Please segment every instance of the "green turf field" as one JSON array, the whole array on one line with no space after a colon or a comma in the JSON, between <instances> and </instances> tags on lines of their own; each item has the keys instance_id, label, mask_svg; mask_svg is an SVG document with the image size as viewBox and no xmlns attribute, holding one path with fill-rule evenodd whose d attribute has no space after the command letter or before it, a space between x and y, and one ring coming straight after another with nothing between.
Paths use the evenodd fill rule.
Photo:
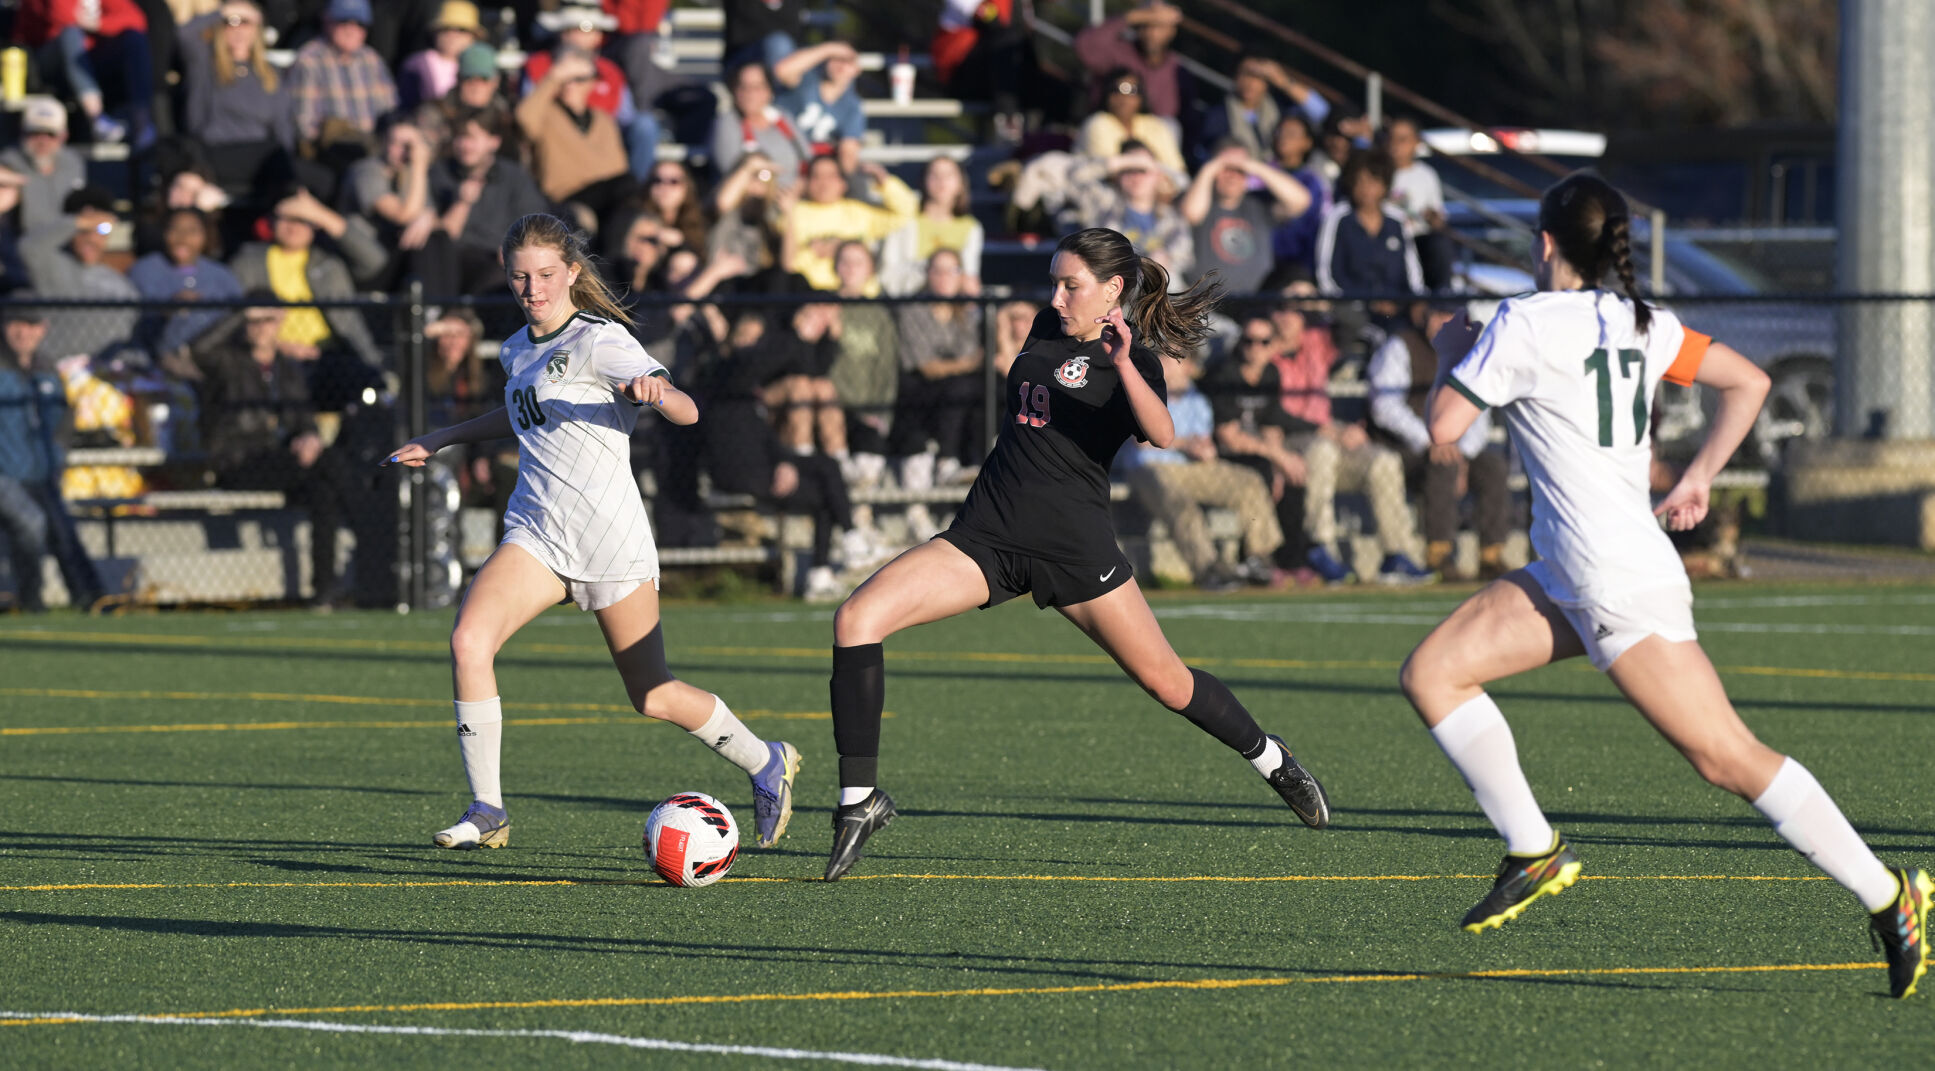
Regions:
<instances>
[{"instance_id":1,"label":"green turf field","mask_svg":"<svg viewBox=\"0 0 1935 1071\"><path fill-rule=\"evenodd\" d=\"M1583 662L1548 669L1497 687L1536 792L1584 858L1586 881L1498 932L1472 937L1454 924L1486 888L1501 847L1394 687L1396 662L1457 597L1438 592L1157 601L1183 655L1221 675L1326 783L1337 818L1329 832L1305 830L1240 759L1142 695L1058 616L1016 604L908 633L890 643L882 776L902 812L846 881L821 884L836 766L826 708L828 611L791 604L670 605L667 630L674 669L725 696L761 734L794 740L805 754L799 814L778 850L744 850L727 882L700 891L667 888L647 868L638 839L650 805L679 789L718 794L750 826L745 779L677 730L630 715L593 623L573 610L548 613L514 641L501 662L511 847L463 854L428 847L467 802L449 717L446 615L266 613L0 619L0 1006L0 1066L493 1066L976 1066L1077 1068L1485 1063L1489 1066L1911 1066L1935 1043L1935 982L1907 1002L1891 1001L1858 904L1775 838L1747 804L1706 787ZM1935 865L1928 758L1935 753L1935 592L1922 588L1724 586L1701 590L1702 637L1751 726L1808 765L1886 860ZM176 1021L60 1020L60 1012Z\"/></svg>"}]
</instances>

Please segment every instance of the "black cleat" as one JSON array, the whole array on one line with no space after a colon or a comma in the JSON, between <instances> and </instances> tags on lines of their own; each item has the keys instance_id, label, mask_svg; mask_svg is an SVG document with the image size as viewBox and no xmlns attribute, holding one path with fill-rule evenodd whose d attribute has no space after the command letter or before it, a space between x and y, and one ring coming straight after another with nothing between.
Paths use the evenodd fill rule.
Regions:
<instances>
[{"instance_id":1,"label":"black cleat","mask_svg":"<svg viewBox=\"0 0 1935 1071\"><path fill-rule=\"evenodd\" d=\"M1900 884L1900 892L1892 903L1870 916L1871 939L1884 950L1888 966L1891 995L1896 998L1904 998L1915 993L1917 983L1928 968L1928 946L1926 930L1931 899L1935 899L1935 884L1926 872L1918 868L1892 868Z\"/></svg>"},{"instance_id":2,"label":"black cleat","mask_svg":"<svg viewBox=\"0 0 1935 1071\"><path fill-rule=\"evenodd\" d=\"M867 798L854 805L837 807L833 815L834 841L824 880L834 881L845 875L861 857L861 849L871 835L887 826L897 816L893 801L884 791L875 788Z\"/></svg>"},{"instance_id":3,"label":"black cleat","mask_svg":"<svg viewBox=\"0 0 1935 1071\"><path fill-rule=\"evenodd\" d=\"M1282 748L1285 762L1266 779L1299 818L1310 828L1321 829L1329 825L1330 815L1326 795L1320 783L1296 761L1281 737L1272 734L1267 737Z\"/></svg>"},{"instance_id":4,"label":"black cleat","mask_svg":"<svg viewBox=\"0 0 1935 1071\"><path fill-rule=\"evenodd\" d=\"M1555 846L1547 853L1532 857L1507 854L1500 866L1495 883L1484 899L1467 913L1460 925L1470 933L1480 933L1489 928L1496 928L1516 918L1535 900L1542 896L1555 895L1576 883L1582 868L1578 856L1563 840L1555 835Z\"/></svg>"}]
</instances>

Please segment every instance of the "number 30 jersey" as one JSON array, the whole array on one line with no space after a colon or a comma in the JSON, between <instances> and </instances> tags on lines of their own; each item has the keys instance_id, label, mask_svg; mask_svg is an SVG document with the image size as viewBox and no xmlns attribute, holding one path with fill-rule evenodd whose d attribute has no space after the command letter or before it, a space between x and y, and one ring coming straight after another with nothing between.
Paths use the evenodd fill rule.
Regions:
<instances>
[{"instance_id":1,"label":"number 30 jersey","mask_svg":"<svg viewBox=\"0 0 1935 1071\"><path fill-rule=\"evenodd\" d=\"M1101 341L1080 342L1065 335L1054 310L1042 311L1007 376L1005 414L996 443L951 528L995 548L1064 563L1106 562L1120 557L1110 513L1109 465L1124 442L1140 432L1115 366ZM1137 370L1159 398L1167 398L1158 355L1136 343L1130 354Z\"/></svg>"},{"instance_id":2,"label":"number 30 jersey","mask_svg":"<svg viewBox=\"0 0 1935 1071\"><path fill-rule=\"evenodd\" d=\"M505 513L505 531L522 530L528 537L519 543L540 553L545 565L562 577L582 581L646 580L659 574L656 550L647 515L631 466L630 440L640 409L617 391L639 374L666 376L665 369L619 324L580 311L555 332L533 338L527 325L503 344L500 358L507 374L506 403L519 446L518 479Z\"/></svg>"},{"instance_id":3,"label":"number 30 jersey","mask_svg":"<svg viewBox=\"0 0 1935 1071\"><path fill-rule=\"evenodd\" d=\"M1660 380L1690 385L1712 339L1686 329L1672 312L1655 308L1645 335L1636 330L1633 304L1608 290L1546 292L1505 301L1447 384L1481 408L1499 407L1523 459L1532 492L1531 543L1562 583L1547 594L1564 606L1615 606L1629 595L1687 580L1680 559L1652 512L1650 418L1653 396Z\"/></svg>"}]
</instances>

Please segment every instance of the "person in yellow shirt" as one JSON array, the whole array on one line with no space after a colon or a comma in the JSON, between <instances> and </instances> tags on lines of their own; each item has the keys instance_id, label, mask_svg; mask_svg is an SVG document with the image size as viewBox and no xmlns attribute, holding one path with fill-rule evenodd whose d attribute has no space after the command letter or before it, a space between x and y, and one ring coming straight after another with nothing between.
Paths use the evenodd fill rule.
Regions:
<instances>
[{"instance_id":1,"label":"person in yellow shirt","mask_svg":"<svg viewBox=\"0 0 1935 1071\"><path fill-rule=\"evenodd\" d=\"M1140 76L1125 68L1118 68L1106 78L1107 91L1103 107L1085 120L1080 129L1078 143L1081 153L1096 159L1107 160L1121 153L1125 142L1136 142L1145 146L1165 169L1188 174L1172 122L1147 111L1144 84Z\"/></svg>"},{"instance_id":2,"label":"person in yellow shirt","mask_svg":"<svg viewBox=\"0 0 1935 1071\"><path fill-rule=\"evenodd\" d=\"M873 245L916 219L921 203L910 188L877 164L862 164L860 170L871 178L881 194L881 207L850 198L848 180L834 157L824 155L811 161L804 184L804 197L791 191L781 193L785 223L783 260L791 271L798 273L816 290L836 291L841 285L834 261L838 250L845 241L858 241ZM797 203L788 205L783 202L796 199Z\"/></svg>"},{"instance_id":3,"label":"person in yellow shirt","mask_svg":"<svg viewBox=\"0 0 1935 1071\"><path fill-rule=\"evenodd\" d=\"M920 212L913 224L897 230L883 244L880 259L880 284L884 292L898 297L919 293L927 283L927 266L937 251L952 250L958 258L962 291L971 296L979 294L984 229L971 213L969 190L961 164L951 157L939 156L931 160L924 171Z\"/></svg>"}]
</instances>

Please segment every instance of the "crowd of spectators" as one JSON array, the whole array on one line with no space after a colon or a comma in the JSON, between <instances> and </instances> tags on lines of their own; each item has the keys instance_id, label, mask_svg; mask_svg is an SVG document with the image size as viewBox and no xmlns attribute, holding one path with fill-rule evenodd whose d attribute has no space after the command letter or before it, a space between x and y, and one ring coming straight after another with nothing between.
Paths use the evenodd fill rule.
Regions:
<instances>
[{"instance_id":1,"label":"crowd of spectators","mask_svg":"<svg viewBox=\"0 0 1935 1071\"><path fill-rule=\"evenodd\" d=\"M930 53L934 85L987 108L988 143L1013 147L1013 162L973 175L946 153L897 174L866 160L861 55L846 41L807 42L801 0L725 0L724 70L716 86L675 73L664 0L545 0L489 12L466 0L367 1L101 0L98 16L48 14L62 5L22 0L11 32L34 62L16 142L0 150L0 285L53 299L170 302L172 307L37 311L36 375L63 359L128 394L190 392L169 441L198 444L213 485L283 490L322 530L354 515L371 482L352 467L331 418L396 388L399 357L382 316L337 303L419 282L436 306L426 377L438 413L493 405L501 384L476 355L516 324L484 324L457 301L500 292L499 239L520 214L553 210L592 234L649 347L710 403L722 429L664 447L713 487L816 520L809 586L885 549L853 491L887 484L917 492L971 477L986 443L985 383L1020 347L1033 308L980 305L988 224L1030 241L1089 225L1119 229L1183 286L1213 272L1232 295L1217 339L1170 395L1193 431L1176 450L1124 456L1123 475L1174 533L1197 580L1214 584L1350 579L1333 499L1340 492L1368 495L1387 580L1411 582L1448 568L1461 491L1475 490L1488 566L1503 535L1494 450L1429 448L1399 414L1416 400L1415 348L1429 293L1450 285L1441 191L1409 120L1376 129L1266 55L1242 56L1228 94L1209 93L1173 52L1181 10L1153 1L1079 33L1074 83L1055 81L1013 0L945 3ZM514 475L514 446L498 443L451 463L470 502L500 501ZM1243 517L1244 555L1229 568L1206 557L1199 508L1226 503ZM72 141L129 143L128 188L101 189ZM659 466L665 506L703 513L699 482ZM1353 376L1392 396L1331 406L1330 382ZM318 598L340 593L332 555L313 566ZM918 539L938 527L925 504L912 505L905 531ZM1411 521L1406 479L1425 494L1425 538ZM975 189L1001 191L1005 213L976 212ZM783 308L717 300L777 294Z\"/></svg>"}]
</instances>

